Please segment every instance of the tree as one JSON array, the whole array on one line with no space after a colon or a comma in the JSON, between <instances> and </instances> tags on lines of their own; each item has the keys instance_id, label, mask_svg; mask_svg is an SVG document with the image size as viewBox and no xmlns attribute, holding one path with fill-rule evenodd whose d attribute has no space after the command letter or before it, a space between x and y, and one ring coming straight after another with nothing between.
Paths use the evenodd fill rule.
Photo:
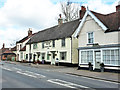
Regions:
<instances>
[{"instance_id":1,"label":"tree","mask_svg":"<svg viewBox=\"0 0 120 90\"><path fill-rule=\"evenodd\" d=\"M75 2L70 2L70 0L66 1L68 2L61 2L61 6L62 14L63 14L65 19L64 18L64 22L68 22L79 18L79 5L80 7L79 3Z\"/></svg>"},{"instance_id":2,"label":"tree","mask_svg":"<svg viewBox=\"0 0 120 90\"><path fill-rule=\"evenodd\" d=\"M15 39L10 42L10 46L12 47L16 45L16 42L20 39Z\"/></svg>"}]
</instances>

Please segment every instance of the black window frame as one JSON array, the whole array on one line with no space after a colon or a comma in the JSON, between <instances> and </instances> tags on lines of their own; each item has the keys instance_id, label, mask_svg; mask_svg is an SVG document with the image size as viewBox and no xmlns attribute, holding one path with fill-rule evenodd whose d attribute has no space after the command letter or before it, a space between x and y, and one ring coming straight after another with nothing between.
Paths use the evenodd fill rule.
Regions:
<instances>
[{"instance_id":1,"label":"black window frame","mask_svg":"<svg viewBox=\"0 0 120 90\"><path fill-rule=\"evenodd\" d=\"M66 43L65 44L65 39L64 37L61 41L61 46L64 47L65 47Z\"/></svg>"},{"instance_id":2,"label":"black window frame","mask_svg":"<svg viewBox=\"0 0 120 90\"><path fill-rule=\"evenodd\" d=\"M42 48L45 48L44 43L43 41L42 44Z\"/></svg>"},{"instance_id":3,"label":"black window frame","mask_svg":"<svg viewBox=\"0 0 120 90\"><path fill-rule=\"evenodd\" d=\"M55 40L52 40L52 47L55 47Z\"/></svg>"}]
</instances>

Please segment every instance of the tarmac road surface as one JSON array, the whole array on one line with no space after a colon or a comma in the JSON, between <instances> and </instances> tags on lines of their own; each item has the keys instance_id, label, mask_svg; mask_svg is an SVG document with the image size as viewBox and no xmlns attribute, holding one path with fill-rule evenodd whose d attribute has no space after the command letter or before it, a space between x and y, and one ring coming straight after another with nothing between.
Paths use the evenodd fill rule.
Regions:
<instances>
[{"instance_id":1,"label":"tarmac road surface","mask_svg":"<svg viewBox=\"0 0 120 90\"><path fill-rule=\"evenodd\" d=\"M95 90L99 88L99 89L106 90L106 89L110 90L118 89L119 84L117 82L113 82L101 80L98 80L90 78L79 76L72 75L60 72L56 72L51 70L52 69L37 68L26 66L21 65L17 65L5 63L3 62L4 65L0 65L0 70L1 68L2 72L0 72L0 76L2 81L0 81L0 85L2 85L2 88L52 88L61 88L76 89L76 90L85 88L89 88Z\"/></svg>"}]
</instances>

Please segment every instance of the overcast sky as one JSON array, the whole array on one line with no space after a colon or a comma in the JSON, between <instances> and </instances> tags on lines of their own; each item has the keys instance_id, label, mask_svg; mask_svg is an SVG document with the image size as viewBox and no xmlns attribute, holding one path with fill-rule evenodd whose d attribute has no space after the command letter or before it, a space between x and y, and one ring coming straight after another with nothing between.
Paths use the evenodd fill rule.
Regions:
<instances>
[{"instance_id":1,"label":"overcast sky","mask_svg":"<svg viewBox=\"0 0 120 90\"><path fill-rule=\"evenodd\" d=\"M27 34L28 28L32 28L33 32L33 33L44 29L50 27L51 27L57 24L58 15L61 13L60 2L66 1L64 0L0 0L0 49L1 47L4 42L6 47L10 47L10 44L17 40L19 40L26 36ZM117 5L119 0L70 0L71 2L78 3L81 5L84 5L89 7L89 9L97 12L105 14L115 12L116 10L115 6Z\"/></svg>"}]
</instances>

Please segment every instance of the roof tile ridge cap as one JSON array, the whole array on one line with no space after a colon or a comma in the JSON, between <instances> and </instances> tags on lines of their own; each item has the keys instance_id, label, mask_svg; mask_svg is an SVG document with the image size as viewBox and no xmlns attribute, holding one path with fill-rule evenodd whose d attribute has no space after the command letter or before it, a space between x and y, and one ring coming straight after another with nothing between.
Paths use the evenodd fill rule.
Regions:
<instances>
[{"instance_id":1,"label":"roof tile ridge cap","mask_svg":"<svg viewBox=\"0 0 120 90\"><path fill-rule=\"evenodd\" d=\"M112 13L105 14L108 16L109 15L116 14L116 12L112 12Z\"/></svg>"},{"instance_id":2,"label":"roof tile ridge cap","mask_svg":"<svg viewBox=\"0 0 120 90\"><path fill-rule=\"evenodd\" d=\"M41 30L36 33L37 34L48 30L52 28L55 28L59 25L57 25L47 28Z\"/></svg>"},{"instance_id":3,"label":"roof tile ridge cap","mask_svg":"<svg viewBox=\"0 0 120 90\"><path fill-rule=\"evenodd\" d=\"M104 16L108 15L106 14L104 14L97 12L90 10L88 10L94 14L98 14Z\"/></svg>"}]
</instances>

